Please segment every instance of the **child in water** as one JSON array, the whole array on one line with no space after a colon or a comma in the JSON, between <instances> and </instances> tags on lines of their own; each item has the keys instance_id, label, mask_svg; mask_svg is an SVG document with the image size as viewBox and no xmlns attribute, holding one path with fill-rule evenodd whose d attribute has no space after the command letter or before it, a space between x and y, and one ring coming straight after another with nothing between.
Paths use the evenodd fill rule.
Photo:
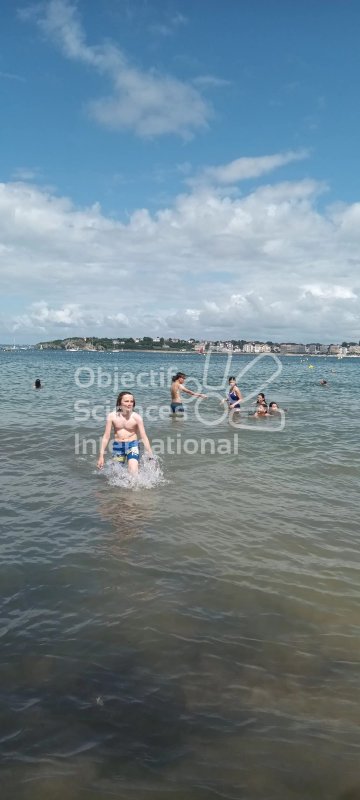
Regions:
<instances>
[{"instance_id":1,"label":"child in water","mask_svg":"<svg viewBox=\"0 0 360 800\"><path fill-rule=\"evenodd\" d=\"M266 405L259 404L253 416L256 418L267 416L269 416L269 414L268 409Z\"/></svg>"},{"instance_id":2,"label":"child in water","mask_svg":"<svg viewBox=\"0 0 360 800\"><path fill-rule=\"evenodd\" d=\"M179 372L172 377L171 392L171 410L172 414L183 413L185 409L183 405L181 396L181 392L184 392L190 395L197 397L206 398L205 394L194 392L183 385L186 378L185 372Z\"/></svg>"},{"instance_id":3,"label":"child in water","mask_svg":"<svg viewBox=\"0 0 360 800\"><path fill-rule=\"evenodd\" d=\"M110 438L112 427L114 428L113 459L119 463L126 464L130 473L134 475L138 474L139 458L139 439L143 441L147 453L152 459L153 456L149 440L146 433L142 417L134 411L135 403L135 399L132 393L123 390L118 396L116 406L116 411L110 413L107 418L105 430L101 444L100 455L97 464L98 469L102 469L104 465L104 454Z\"/></svg>"},{"instance_id":4,"label":"child in water","mask_svg":"<svg viewBox=\"0 0 360 800\"><path fill-rule=\"evenodd\" d=\"M265 394L262 392L258 394L256 402L257 407L262 406L264 406L267 410L267 402L265 398Z\"/></svg>"},{"instance_id":5,"label":"child in water","mask_svg":"<svg viewBox=\"0 0 360 800\"><path fill-rule=\"evenodd\" d=\"M278 405L275 401L271 401L269 404L269 414L280 413L280 409Z\"/></svg>"},{"instance_id":6,"label":"child in water","mask_svg":"<svg viewBox=\"0 0 360 800\"><path fill-rule=\"evenodd\" d=\"M236 380L234 376L230 376L228 380L229 384L229 390L226 398L223 402L227 402L229 410L234 411L239 411L241 407L240 401L242 401L243 397L239 388L236 383Z\"/></svg>"}]
</instances>

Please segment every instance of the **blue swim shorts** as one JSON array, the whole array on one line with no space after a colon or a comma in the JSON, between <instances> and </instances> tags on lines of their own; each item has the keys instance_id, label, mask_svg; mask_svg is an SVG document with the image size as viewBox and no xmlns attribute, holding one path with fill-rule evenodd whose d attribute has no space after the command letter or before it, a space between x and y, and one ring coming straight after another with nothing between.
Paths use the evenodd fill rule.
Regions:
<instances>
[{"instance_id":1,"label":"blue swim shorts","mask_svg":"<svg viewBox=\"0 0 360 800\"><path fill-rule=\"evenodd\" d=\"M173 414L177 413L178 412L184 412L185 409L184 408L182 403L172 402L171 405L171 410Z\"/></svg>"},{"instance_id":2,"label":"blue swim shorts","mask_svg":"<svg viewBox=\"0 0 360 800\"><path fill-rule=\"evenodd\" d=\"M129 442L123 442L113 441L113 459L119 463L126 463L129 459L134 459L139 462L139 442L136 440Z\"/></svg>"}]
</instances>

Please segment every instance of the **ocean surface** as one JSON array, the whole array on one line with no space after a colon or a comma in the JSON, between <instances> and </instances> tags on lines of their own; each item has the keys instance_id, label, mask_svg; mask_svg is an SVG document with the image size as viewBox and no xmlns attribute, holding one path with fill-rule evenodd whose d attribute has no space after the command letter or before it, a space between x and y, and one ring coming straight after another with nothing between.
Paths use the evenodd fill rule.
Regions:
<instances>
[{"instance_id":1,"label":"ocean surface","mask_svg":"<svg viewBox=\"0 0 360 800\"><path fill-rule=\"evenodd\" d=\"M1 469L1 624L0 741L1 800L206 800L228 798L240 800L360 800L360 684L359 431L360 363L359 359L261 358L234 356L230 365L225 355L202 356L185 354L10 351L0 353ZM137 483L131 483L125 470L107 465L101 474L96 468L96 457L107 414L122 388L132 389L159 461L143 462ZM206 385L207 401L188 403L185 420L170 418L168 376L180 369L189 374L188 388ZM239 385L246 399L239 419L229 419L219 401L226 393L226 372L239 376ZM255 396L259 390L288 410L282 416L261 421L250 416ZM37 376L45 384L39 392L32 388Z\"/></svg>"}]
</instances>

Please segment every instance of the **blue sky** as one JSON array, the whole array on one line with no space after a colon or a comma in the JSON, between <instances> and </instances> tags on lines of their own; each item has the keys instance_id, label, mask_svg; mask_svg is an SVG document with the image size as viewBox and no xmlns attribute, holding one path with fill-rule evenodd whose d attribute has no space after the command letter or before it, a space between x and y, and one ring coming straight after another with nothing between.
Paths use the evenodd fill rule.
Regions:
<instances>
[{"instance_id":1,"label":"blue sky","mask_svg":"<svg viewBox=\"0 0 360 800\"><path fill-rule=\"evenodd\" d=\"M359 338L359 272L360 206L358 138L360 107L358 102L360 5L355 1L295 4L287 2L191 2L136 0L79 1L51 0L33 5L6 3L2 10L0 72L1 111L0 340L34 341L71 335L182 335L203 338L259 338L279 340L328 341Z\"/></svg>"}]
</instances>

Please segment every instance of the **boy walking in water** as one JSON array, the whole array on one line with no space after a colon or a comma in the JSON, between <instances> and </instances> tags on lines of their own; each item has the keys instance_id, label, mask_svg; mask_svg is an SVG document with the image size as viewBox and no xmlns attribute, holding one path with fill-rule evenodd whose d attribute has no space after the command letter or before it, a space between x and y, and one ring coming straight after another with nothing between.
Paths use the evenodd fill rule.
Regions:
<instances>
[{"instance_id":1,"label":"boy walking in water","mask_svg":"<svg viewBox=\"0 0 360 800\"><path fill-rule=\"evenodd\" d=\"M119 463L127 464L129 472L134 475L138 473L139 451L139 440L143 441L147 453L151 458L153 456L149 440L147 436L142 418L138 413L134 412L135 402L134 396L130 392L123 391L118 396L116 406L116 411L110 413L107 418L104 435L102 439L99 458L97 464L98 469L102 469L104 465L104 455L111 435L112 427L114 428L113 459Z\"/></svg>"},{"instance_id":2,"label":"boy walking in water","mask_svg":"<svg viewBox=\"0 0 360 800\"><path fill-rule=\"evenodd\" d=\"M171 408L172 414L180 413L184 413L184 408L181 397L181 392L184 392L190 395L197 397L206 398L206 395L201 393L197 393L190 390L183 385L186 378L185 372L179 372L172 377L171 392Z\"/></svg>"}]
</instances>

